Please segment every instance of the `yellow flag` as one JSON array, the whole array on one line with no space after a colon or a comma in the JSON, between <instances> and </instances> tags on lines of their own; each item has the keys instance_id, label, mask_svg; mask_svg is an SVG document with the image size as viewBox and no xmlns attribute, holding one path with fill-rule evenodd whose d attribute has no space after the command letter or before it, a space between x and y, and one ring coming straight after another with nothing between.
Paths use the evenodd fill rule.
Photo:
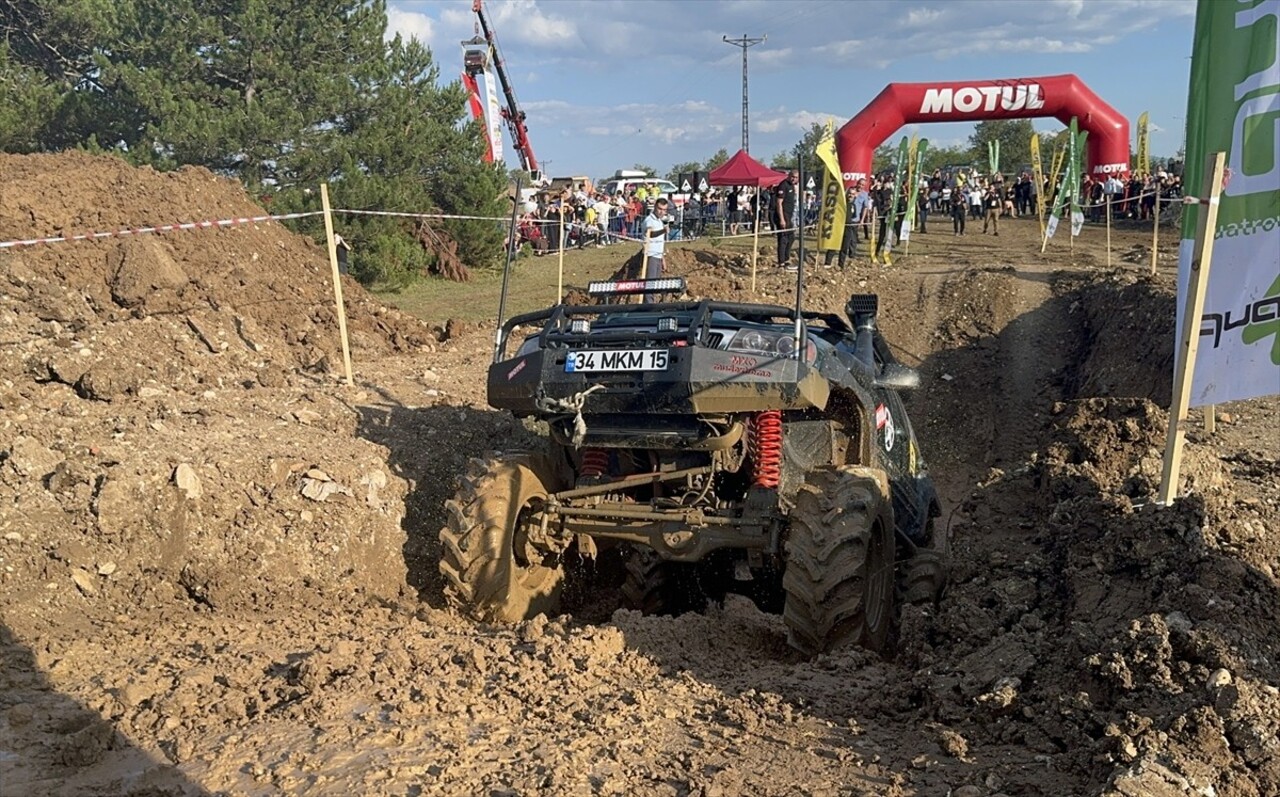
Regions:
<instances>
[{"instance_id":1,"label":"yellow flag","mask_svg":"<svg viewBox=\"0 0 1280 797\"><path fill-rule=\"evenodd\" d=\"M1135 169L1139 174L1150 175L1149 140L1149 112L1144 112L1138 116L1137 127L1137 149Z\"/></svg>"},{"instance_id":2,"label":"yellow flag","mask_svg":"<svg viewBox=\"0 0 1280 797\"><path fill-rule=\"evenodd\" d=\"M829 120L825 133L816 148L816 154L825 166L822 189L822 201L818 233L820 250L837 251L842 247L845 224L848 209L841 171L835 146L834 120Z\"/></svg>"},{"instance_id":3,"label":"yellow flag","mask_svg":"<svg viewBox=\"0 0 1280 797\"><path fill-rule=\"evenodd\" d=\"M1040 225L1042 238L1044 234L1044 207L1045 193L1039 134L1035 132L1031 137L1030 145L1036 201L1036 210Z\"/></svg>"}]
</instances>

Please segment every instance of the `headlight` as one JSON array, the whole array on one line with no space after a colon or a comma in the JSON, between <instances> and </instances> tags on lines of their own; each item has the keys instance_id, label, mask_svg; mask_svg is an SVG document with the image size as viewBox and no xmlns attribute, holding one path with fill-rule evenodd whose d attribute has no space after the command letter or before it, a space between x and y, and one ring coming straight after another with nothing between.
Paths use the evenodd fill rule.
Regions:
<instances>
[{"instance_id":1,"label":"headlight","mask_svg":"<svg viewBox=\"0 0 1280 797\"><path fill-rule=\"evenodd\" d=\"M784 358L793 358L795 354L795 338L791 332L750 329L742 329L737 332L729 344L728 350L756 353ZM805 360L811 364L816 358L816 351L811 341L806 343Z\"/></svg>"}]
</instances>

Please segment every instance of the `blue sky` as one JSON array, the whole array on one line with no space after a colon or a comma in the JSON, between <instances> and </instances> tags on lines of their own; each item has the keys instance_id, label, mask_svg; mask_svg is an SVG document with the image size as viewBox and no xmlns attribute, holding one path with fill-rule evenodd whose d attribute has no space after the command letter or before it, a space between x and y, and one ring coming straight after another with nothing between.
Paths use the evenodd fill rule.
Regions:
<instances>
[{"instance_id":1,"label":"blue sky","mask_svg":"<svg viewBox=\"0 0 1280 797\"><path fill-rule=\"evenodd\" d=\"M750 49L750 152L763 162L792 146L812 123L834 118L838 127L863 108L888 83L1029 77L1073 73L1132 122L1142 111L1150 111L1152 156L1174 155L1183 141L1195 0L765 0L486 0L486 8L527 122L534 151L549 175L604 176L639 161L664 172L674 163L705 159L722 147L734 153L741 145L741 50L721 39L767 35L767 41ZM475 31L471 0L390 0L390 32L419 38L432 49L445 81L456 79L461 70L461 42ZM972 131L972 123L943 123L910 128L939 146L963 143ZM1036 129L1057 130L1062 125L1053 119L1041 119ZM519 165L506 138L508 165Z\"/></svg>"}]
</instances>

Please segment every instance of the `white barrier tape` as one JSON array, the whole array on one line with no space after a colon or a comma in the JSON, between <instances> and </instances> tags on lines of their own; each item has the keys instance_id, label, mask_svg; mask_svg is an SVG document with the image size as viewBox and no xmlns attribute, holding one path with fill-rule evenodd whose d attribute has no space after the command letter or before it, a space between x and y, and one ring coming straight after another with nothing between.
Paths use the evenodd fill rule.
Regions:
<instances>
[{"instance_id":1,"label":"white barrier tape","mask_svg":"<svg viewBox=\"0 0 1280 797\"><path fill-rule=\"evenodd\" d=\"M63 236L58 236L0 242L0 249L46 244L83 241L180 230L223 228L246 224L277 220L295 219L318 215L323 215L321 211L305 212L212 220L130 228L112 231Z\"/></svg>"},{"instance_id":2,"label":"white barrier tape","mask_svg":"<svg viewBox=\"0 0 1280 797\"><path fill-rule=\"evenodd\" d=\"M509 217L491 217L467 215L430 213L383 211L348 209L335 209L331 212L358 215L428 219L484 220L489 221L509 222Z\"/></svg>"}]
</instances>

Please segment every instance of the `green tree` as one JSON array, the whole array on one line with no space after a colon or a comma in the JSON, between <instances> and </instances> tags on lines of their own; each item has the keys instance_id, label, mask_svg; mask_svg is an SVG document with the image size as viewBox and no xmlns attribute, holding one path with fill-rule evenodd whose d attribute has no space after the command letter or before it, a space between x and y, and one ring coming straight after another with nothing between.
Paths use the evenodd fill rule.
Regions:
<instances>
[{"instance_id":1,"label":"green tree","mask_svg":"<svg viewBox=\"0 0 1280 797\"><path fill-rule=\"evenodd\" d=\"M825 125L815 123L805 132L799 141L788 150L776 154L770 161L770 166L775 169L786 169L795 168L802 165L807 179L809 175L817 176L822 168L821 162L816 155L816 149L817 145L825 133Z\"/></svg>"},{"instance_id":2,"label":"green tree","mask_svg":"<svg viewBox=\"0 0 1280 797\"><path fill-rule=\"evenodd\" d=\"M889 140L877 147L873 154L872 165L872 170L873 174L877 174L893 168L896 160L898 149L898 139L891 138Z\"/></svg>"},{"instance_id":3,"label":"green tree","mask_svg":"<svg viewBox=\"0 0 1280 797\"><path fill-rule=\"evenodd\" d=\"M636 163L630 168L635 171L640 171L647 175L657 175L657 170L650 166L640 163Z\"/></svg>"},{"instance_id":4,"label":"green tree","mask_svg":"<svg viewBox=\"0 0 1280 797\"><path fill-rule=\"evenodd\" d=\"M931 175L936 170L948 167L967 165L971 164L971 151L969 147L954 145L936 148L929 146L922 161L922 169L926 175Z\"/></svg>"},{"instance_id":5,"label":"green tree","mask_svg":"<svg viewBox=\"0 0 1280 797\"><path fill-rule=\"evenodd\" d=\"M1030 162L1030 138L1034 131L1031 119L995 119L980 122L975 125L975 131L970 137L972 148L972 156L976 162L982 164L982 171L987 171L988 155L988 142L1000 141L1000 170L1005 173L1014 173Z\"/></svg>"},{"instance_id":6,"label":"green tree","mask_svg":"<svg viewBox=\"0 0 1280 797\"><path fill-rule=\"evenodd\" d=\"M143 122L135 102L118 86L109 70L112 57L120 48L107 45L124 39L119 17L128 0L0 0L0 38L4 41L0 66L0 146L6 151L22 152L61 149L78 146L128 149L136 145Z\"/></svg>"},{"instance_id":7,"label":"green tree","mask_svg":"<svg viewBox=\"0 0 1280 797\"><path fill-rule=\"evenodd\" d=\"M704 165L704 170L708 172L712 171L721 166L730 159L730 155L725 148L722 147L707 160Z\"/></svg>"}]
</instances>

